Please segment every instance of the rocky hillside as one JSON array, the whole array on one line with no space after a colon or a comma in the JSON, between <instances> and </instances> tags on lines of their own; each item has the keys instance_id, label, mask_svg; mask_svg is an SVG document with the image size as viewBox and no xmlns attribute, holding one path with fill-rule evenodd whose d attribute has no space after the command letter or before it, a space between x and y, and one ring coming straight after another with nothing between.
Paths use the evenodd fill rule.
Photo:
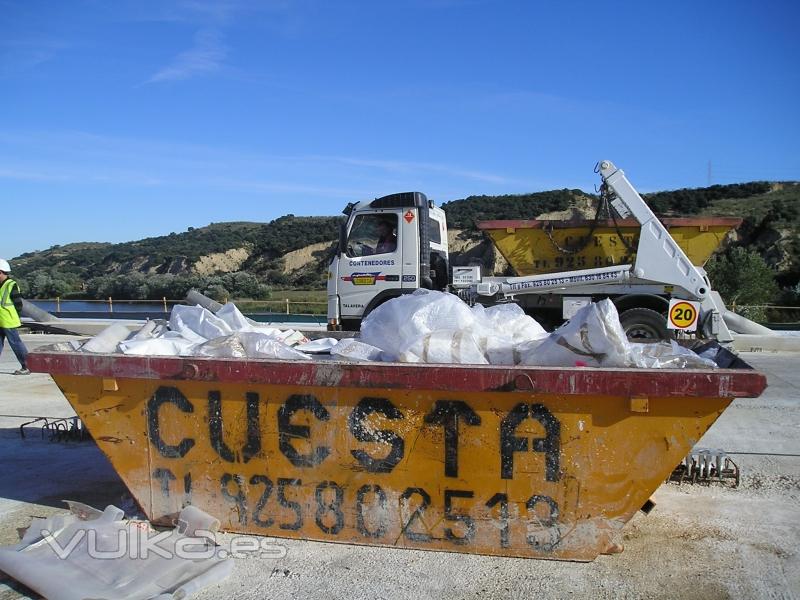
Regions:
<instances>
[{"instance_id":1,"label":"rocky hillside","mask_svg":"<svg viewBox=\"0 0 800 600\"><path fill-rule=\"evenodd\" d=\"M744 222L736 233L736 244L756 251L775 272L777 283L782 287L798 287L800 283L800 182L784 182L782 183L770 183L765 191L747 197L735 198L721 198L712 202L699 213L705 215L730 216L744 217Z\"/></svg>"},{"instance_id":2,"label":"rocky hillside","mask_svg":"<svg viewBox=\"0 0 800 600\"><path fill-rule=\"evenodd\" d=\"M196 286L216 296L259 298L268 295L270 288L282 287L316 289L324 287L327 263L338 236L340 217L299 217L288 215L267 223L232 222L215 224L168 235L123 243L77 243L24 254L13 259L15 274L30 297L79 296L142 298L181 297L184 290ZM658 214L687 216L698 215L742 216L745 220L733 243L757 250L774 271L781 287L795 287L800 279L800 183L753 183L659 192L645 197ZM587 218L593 216L596 196L577 190L564 189L523 195L475 196L443 204L450 228L449 241L454 264L482 264L487 271L510 274L508 266L491 243L475 226L478 221L490 219L550 218L554 219Z\"/></svg>"}]
</instances>

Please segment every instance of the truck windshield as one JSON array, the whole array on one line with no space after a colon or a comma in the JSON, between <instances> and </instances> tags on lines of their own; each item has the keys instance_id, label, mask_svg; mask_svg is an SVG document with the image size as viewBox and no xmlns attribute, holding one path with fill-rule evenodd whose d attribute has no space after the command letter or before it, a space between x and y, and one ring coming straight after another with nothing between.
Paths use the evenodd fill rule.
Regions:
<instances>
[{"instance_id":1,"label":"truck windshield","mask_svg":"<svg viewBox=\"0 0 800 600\"><path fill-rule=\"evenodd\" d=\"M396 214L377 213L379 214L365 214L356 216L347 239L346 253L348 257L356 257L379 254L386 254L395 252L397 248L397 228L398 218Z\"/></svg>"}]
</instances>

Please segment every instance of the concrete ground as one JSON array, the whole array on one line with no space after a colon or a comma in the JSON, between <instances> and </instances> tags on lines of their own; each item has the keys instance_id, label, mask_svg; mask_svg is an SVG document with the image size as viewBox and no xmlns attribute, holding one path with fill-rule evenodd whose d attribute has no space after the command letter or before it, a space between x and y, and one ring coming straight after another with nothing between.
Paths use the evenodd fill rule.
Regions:
<instances>
[{"instance_id":1,"label":"concrete ground","mask_svg":"<svg viewBox=\"0 0 800 600\"><path fill-rule=\"evenodd\" d=\"M274 540L288 548L284 559L247 558L237 560L231 578L201 593L198 598L414 598L545 597L640 598L800 598L800 353L744 353L743 358L768 375L769 388L761 398L736 400L701 441L703 445L726 449L743 470L741 487L662 485L654 496L657 506L648 516L640 513L624 528L624 552L587 563L515 559L282 540ZM125 502L126 491L110 465L92 443L52 443L40 438L39 429L30 429L23 441L17 427L33 416L70 416L71 408L47 375L11 376L17 364L7 347L0 358L0 544L16 543L19 529L27 526L32 516L48 516L63 510L61 499L79 500L98 507ZM0 573L0 600L37 597ZM57 336L26 336L29 347L56 341ZM221 535L222 544L231 536Z\"/></svg>"}]
</instances>

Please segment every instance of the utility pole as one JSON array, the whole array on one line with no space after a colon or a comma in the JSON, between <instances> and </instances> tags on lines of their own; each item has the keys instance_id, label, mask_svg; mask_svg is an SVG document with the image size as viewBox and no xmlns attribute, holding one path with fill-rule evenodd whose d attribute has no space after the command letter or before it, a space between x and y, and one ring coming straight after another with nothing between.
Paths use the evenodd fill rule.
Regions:
<instances>
[{"instance_id":1,"label":"utility pole","mask_svg":"<svg viewBox=\"0 0 800 600\"><path fill-rule=\"evenodd\" d=\"M709 160L707 166L707 184L709 188L712 184L712 164L711 160Z\"/></svg>"}]
</instances>

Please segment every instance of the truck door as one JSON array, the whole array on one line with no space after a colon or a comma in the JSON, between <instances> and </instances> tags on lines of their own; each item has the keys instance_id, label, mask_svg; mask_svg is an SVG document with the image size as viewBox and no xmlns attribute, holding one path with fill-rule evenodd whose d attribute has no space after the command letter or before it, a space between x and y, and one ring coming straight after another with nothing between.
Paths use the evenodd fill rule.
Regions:
<instances>
[{"instance_id":1,"label":"truck door","mask_svg":"<svg viewBox=\"0 0 800 600\"><path fill-rule=\"evenodd\" d=\"M430 211L428 231L429 231L430 251L430 268L432 284L432 289L442 291L447 288L449 281L449 260L447 234L444 213L438 209L432 208Z\"/></svg>"},{"instance_id":2,"label":"truck door","mask_svg":"<svg viewBox=\"0 0 800 600\"><path fill-rule=\"evenodd\" d=\"M340 262L339 273L339 283L342 319L359 318L372 300L383 291L400 288L402 271L402 251L405 233L399 225L401 216L399 211L377 211L357 214L353 220L346 241L345 255Z\"/></svg>"},{"instance_id":3,"label":"truck door","mask_svg":"<svg viewBox=\"0 0 800 600\"><path fill-rule=\"evenodd\" d=\"M403 235L402 250L402 266L401 283L400 287L404 289L415 289L420 286L420 258L419 235L419 214L417 208L408 208L403 211L400 226Z\"/></svg>"}]
</instances>

